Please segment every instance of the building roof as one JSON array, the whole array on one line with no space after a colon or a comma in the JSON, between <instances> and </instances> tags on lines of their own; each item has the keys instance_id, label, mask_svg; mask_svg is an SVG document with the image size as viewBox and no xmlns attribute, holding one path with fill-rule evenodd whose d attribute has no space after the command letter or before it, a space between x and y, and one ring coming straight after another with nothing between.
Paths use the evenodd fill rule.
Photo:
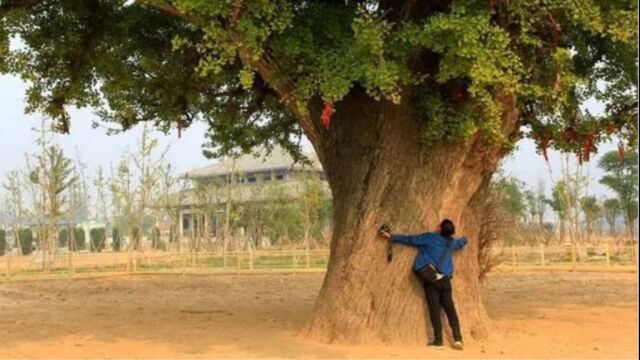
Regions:
<instances>
[{"instance_id":1,"label":"building roof","mask_svg":"<svg viewBox=\"0 0 640 360\"><path fill-rule=\"evenodd\" d=\"M269 154L265 149L259 150L257 154L249 154L241 156L237 158L225 158L214 164L204 167L186 172L184 176L191 178L218 176L225 175L231 173L245 173L265 171L279 169L283 169L304 168L302 164L296 164L294 160L284 149L279 146L275 146ZM311 160L313 168L317 170L323 170L314 154L304 154Z\"/></svg>"}]
</instances>

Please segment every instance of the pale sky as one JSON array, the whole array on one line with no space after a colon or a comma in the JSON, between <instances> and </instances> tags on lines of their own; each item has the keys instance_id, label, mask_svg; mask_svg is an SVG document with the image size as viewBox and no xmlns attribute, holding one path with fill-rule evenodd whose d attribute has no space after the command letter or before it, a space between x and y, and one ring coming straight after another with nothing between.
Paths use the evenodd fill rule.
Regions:
<instances>
[{"instance_id":1,"label":"pale sky","mask_svg":"<svg viewBox=\"0 0 640 360\"><path fill-rule=\"evenodd\" d=\"M25 169L24 153L32 151L37 134L31 129L39 126L41 119L39 114L24 115L24 104L26 84L18 78L12 76L0 75L0 159L0 183L4 181L7 173L16 168ZM90 109L71 111L71 135L57 135L57 141L63 148L69 157L76 159L76 146L81 154L81 159L88 165L87 174L91 179L100 165L108 170L110 163L116 164L126 147L134 148L141 129L141 125L124 133L108 136L103 129L92 129L91 122L95 117ZM184 132L179 140L175 129L167 135L157 131L156 135L163 147L167 144L171 146L168 156L173 168L180 172L207 165L213 161L203 157L201 146L204 140L205 124L196 123ZM536 153L534 144L530 141L525 140L518 142L518 149L504 161L503 172L524 181L530 189L535 189L540 180L545 181L547 192L550 188L550 171L542 156ZM603 173L596 166L597 160L602 153L617 148L614 143L600 145L600 153L594 157L589 165L590 183L588 192L599 197L610 196L609 190L597 183ZM551 171L556 179L560 175L560 153L549 151ZM586 106L593 114L600 110L598 104L592 103ZM0 199L2 190L0 186Z\"/></svg>"}]
</instances>

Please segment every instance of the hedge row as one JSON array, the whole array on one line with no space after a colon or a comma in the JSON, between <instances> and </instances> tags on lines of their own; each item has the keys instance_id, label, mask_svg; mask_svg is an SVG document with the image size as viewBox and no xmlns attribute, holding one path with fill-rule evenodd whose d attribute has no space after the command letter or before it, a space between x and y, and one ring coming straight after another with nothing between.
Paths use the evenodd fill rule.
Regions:
<instances>
[{"instance_id":1,"label":"hedge row","mask_svg":"<svg viewBox=\"0 0 640 360\"><path fill-rule=\"evenodd\" d=\"M121 237L119 228L114 227L112 230L112 250L115 251L120 251L121 245Z\"/></svg>"},{"instance_id":2,"label":"hedge row","mask_svg":"<svg viewBox=\"0 0 640 360\"><path fill-rule=\"evenodd\" d=\"M105 228L92 228L90 231L90 246L92 252L99 252L104 249L106 241L106 232Z\"/></svg>"},{"instance_id":3,"label":"hedge row","mask_svg":"<svg viewBox=\"0 0 640 360\"><path fill-rule=\"evenodd\" d=\"M157 227L153 227L151 231L152 249L157 249L166 250L166 246L165 242L161 240L161 232L159 228Z\"/></svg>"},{"instance_id":4,"label":"hedge row","mask_svg":"<svg viewBox=\"0 0 640 360\"><path fill-rule=\"evenodd\" d=\"M6 250L6 232L4 229L0 229L0 256L4 255Z\"/></svg>"},{"instance_id":5,"label":"hedge row","mask_svg":"<svg viewBox=\"0 0 640 360\"><path fill-rule=\"evenodd\" d=\"M84 229L80 228L76 228L70 229L73 231L74 239L73 244L70 240L70 235L69 228L64 228L58 231L58 247L68 247L69 249L74 251L83 250L86 248L86 237Z\"/></svg>"},{"instance_id":6,"label":"hedge row","mask_svg":"<svg viewBox=\"0 0 640 360\"><path fill-rule=\"evenodd\" d=\"M86 238L84 228L61 228L58 233L58 247L67 247L71 250L76 251L86 249ZM90 231L90 250L96 252L104 250L106 243L106 229L102 227L98 228L92 228ZM33 234L31 228L23 228L18 231L20 249L23 255L28 255L32 252L33 240ZM166 249L166 244L161 238L161 233L159 228L155 227L151 229L152 248L157 249ZM112 242L111 246L113 251L121 251L122 238L119 228L114 227L112 230ZM0 256L6 252L6 231L0 228ZM72 243L69 229L73 231L73 237L75 241Z\"/></svg>"},{"instance_id":7,"label":"hedge row","mask_svg":"<svg viewBox=\"0 0 640 360\"><path fill-rule=\"evenodd\" d=\"M24 228L19 230L18 235L19 239L19 243L21 250L22 255L28 255L32 252L33 238L33 234L31 229L29 228Z\"/></svg>"}]
</instances>

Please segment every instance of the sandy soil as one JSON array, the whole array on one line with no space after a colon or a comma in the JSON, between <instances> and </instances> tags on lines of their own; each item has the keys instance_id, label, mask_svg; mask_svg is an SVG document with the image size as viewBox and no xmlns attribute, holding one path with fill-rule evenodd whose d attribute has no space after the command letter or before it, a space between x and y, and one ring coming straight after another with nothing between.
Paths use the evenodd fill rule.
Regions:
<instances>
[{"instance_id":1,"label":"sandy soil","mask_svg":"<svg viewBox=\"0 0 640 360\"><path fill-rule=\"evenodd\" d=\"M494 325L493 336L481 343L468 340L465 351L369 346L352 347L322 344L300 337L297 333L308 316L322 280L322 274L270 275L148 276L66 281L62 280L0 285L0 357L21 358L132 358L345 358L638 358L638 289L636 274L558 273L498 273L491 276L485 290L486 304Z\"/></svg>"}]
</instances>

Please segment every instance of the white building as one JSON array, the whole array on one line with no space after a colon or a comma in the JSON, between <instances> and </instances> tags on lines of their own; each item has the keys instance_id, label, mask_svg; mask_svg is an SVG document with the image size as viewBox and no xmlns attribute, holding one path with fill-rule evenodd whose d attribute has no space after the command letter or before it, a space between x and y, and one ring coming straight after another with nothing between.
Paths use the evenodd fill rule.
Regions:
<instances>
[{"instance_id":1,"label":"white building","mask_svg":"<svg viewBox=\"0 0 640 360\"><path fill-rule=\"evenodd\" d=\"M258 187L276 183L286 186L293 200L302 188L301 183L305 176L316 176L322 181L322 185L329 194L328 185L322 168L315 157L307 156L312 161L310 165L296 163L286 151L279 147L275 147L269 154L264 151L257 155L247 155L232 159L225 159L215 164L186 172L183 176L200 184L215 184L216 193L204 198L192 187L182 202L183 206L180 214L181 224L179 231L180 237L187 236L191 233L202 229L199 223L204 221L197 210L204 205L217 205L222 213L229 195L233 203L240 203L260 201L264 195L264 191L258 191ZM209 230L211 234L220 233L222 226L221 222L223 217L214 215L209 220Z\"/></svg>"}]
</instances>

